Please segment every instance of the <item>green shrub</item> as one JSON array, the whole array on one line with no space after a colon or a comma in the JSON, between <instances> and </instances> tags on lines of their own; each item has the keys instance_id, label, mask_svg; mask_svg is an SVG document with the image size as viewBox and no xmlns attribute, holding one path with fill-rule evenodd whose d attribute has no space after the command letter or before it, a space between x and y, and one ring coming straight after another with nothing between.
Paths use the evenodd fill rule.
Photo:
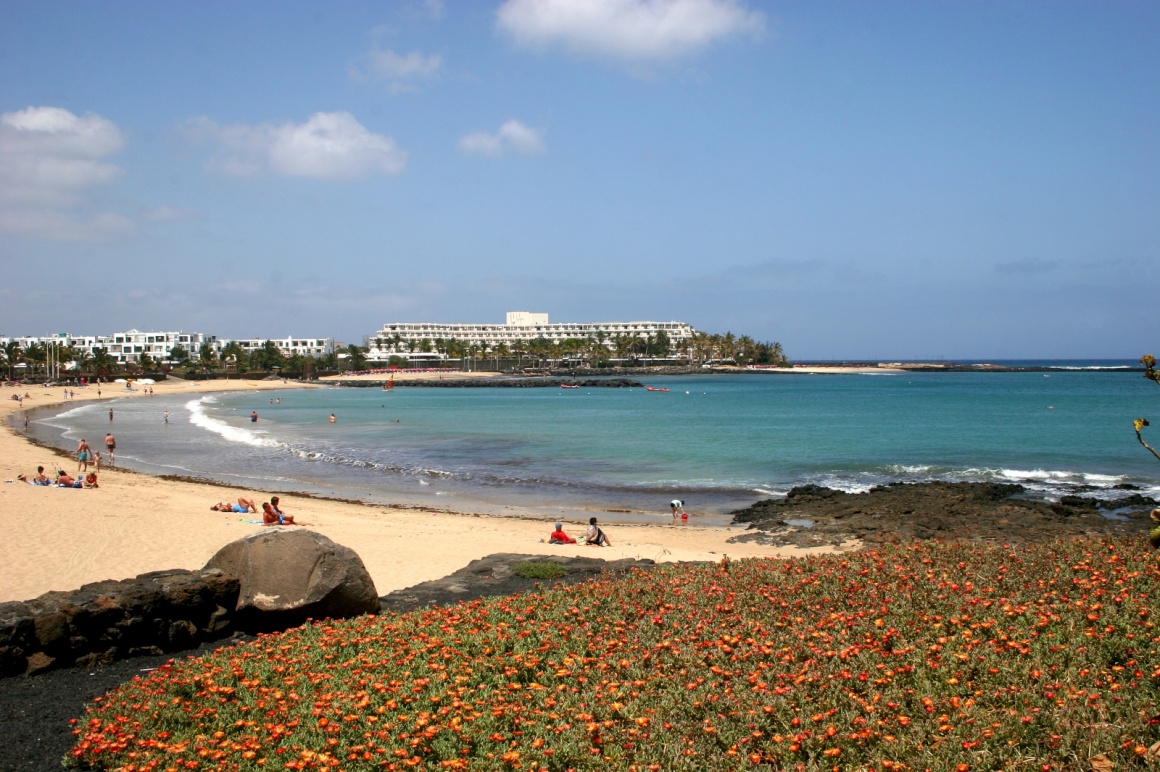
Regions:
<instances>
[{"instance_id":1,"label":"green shrub","mask_svg":"<svg viewBox=\"0 0 1160 772\"><path fill-rule=\"evenodd\" d=\"M560 578L568 574L568 570L559 564L551 561L540 561L536 562L528 562L517 565L514 570L516 574L525 579L550 580Z\"/></svg>"}]
</instances>

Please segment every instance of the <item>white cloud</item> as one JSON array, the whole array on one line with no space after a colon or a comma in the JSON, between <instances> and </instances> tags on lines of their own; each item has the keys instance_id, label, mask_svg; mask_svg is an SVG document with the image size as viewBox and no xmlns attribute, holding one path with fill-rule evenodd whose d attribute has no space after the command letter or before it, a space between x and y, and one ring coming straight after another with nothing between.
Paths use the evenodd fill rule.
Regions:
<instances>
[{"instance_id":1,"label":"white cloud","mask_svg":"<svg viewBox=\"0 0 1160 772\"><path fill-rule=\"evenodd\" d=\"M101 159L119 151L123 144L121 133L113 123L96 115L77 116L67 110L53 107L30 107L24 110L0 115L0 198L6 202L60 205L71 204L89 188L109 182L121 174L120 168Z\"/></svg>"},{"instance_id":2,"label":"white cloud","mask_svg":"<svg viewBox=\"0 0 1160 772\"><path fill-rule=\"evenodd\" d=\"M95 197L98 190L123 174L121 168L105 159L121 150L125 141L120 130L113 122L94 114L79 116L59 107L29 107L23 110L0 115L0 231L34 238L75 241L97 241L120 237L135 230L134 222L118 214L92 211L98 202Z\"/></svg>"},{"instance_id":3,"label":"white cloud","mask_svg":"<svg viewBox=\"0 0 1160 772\"><path fill-rule=\"evenodd\" d=\"M431 80L438 75L442 67L442 58L438 55L426 55L416 52L401 55L391 50L380 50L376 48L361 57L360 61L351 65L349 72L352 77L358 79L366 78L389 82L392 91L403 91L416 90L419 83Z\"/></svg>"},{"instance_id":4,"label":"white cloud","mask_svg":"<svg viewBox=\"0 0 1160 772\"><path fill-rule=\"evenodd\" d=\"M102 213L94 215L83 215L70 211L47 209L0 210L0 231L21 236L58 241L90 242L112 240L136 233L136 224L128 218L114 213Z\"/></svg>"},{"instance_id":5,"label":"white cloud","mask_svg":"<svg viewBox=\"0 0 1160 772\"><path fill-rule=\"evenodd\" d=\"M526 155L535 155L544 152L544 145L540 132L523 124L517 120L509 120L503 124L495 134L479 132L466 135L459 140L458 147L464 153L494 156L499 156L515 153Z\"/></svg>"},{"instance_id":6,"label":"white cloud","mask_svg":"<svg viewBox=\"0 0 1160 772\"><path fill-rule=\"evenodd\" d=\"M398 174L406 167L407 156L390 137L370 132L347 112L319 113L313 115L304 123L220 126L204 117L187 126L187 133L191 138L212 140L219 145L219 151L211 161L211 166L233 176L261 176L267 174L326 179L351 179L374 174Z\"/></svg>"},{"instance_id":7,"label":"white cloud","mask_svg":"<svg viewBox=\"0 0 1160 772\"><path fill-rule=\"evenodd\" d=\"M562 48L575 54L604 56L636 62L651 60L668 60L700 50L717 41L741 34L760 35L765 27L764 13L749 10L736 0L507 0L497 12L497 26L521 45L537 49Z\"/></svg>"}]
</instances>

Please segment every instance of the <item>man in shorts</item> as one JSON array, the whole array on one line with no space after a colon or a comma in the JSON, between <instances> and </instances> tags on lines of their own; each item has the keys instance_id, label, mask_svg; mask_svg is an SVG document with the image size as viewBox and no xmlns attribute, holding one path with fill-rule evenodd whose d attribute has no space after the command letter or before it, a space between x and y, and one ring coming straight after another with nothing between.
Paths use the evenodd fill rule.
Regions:
<instances>
[{"instance_id":1,"label":"man in shorts","mask_svg":"<svg viewBox=\"0 0 1160 772\"><path fill-rule=\"evenodd\" d=\"M105 440L105 445L108 452L108 459L110 465L114 463L114 454L116 443L114 436L111 433L107 433Z\"/></svg>"}]
</instances>

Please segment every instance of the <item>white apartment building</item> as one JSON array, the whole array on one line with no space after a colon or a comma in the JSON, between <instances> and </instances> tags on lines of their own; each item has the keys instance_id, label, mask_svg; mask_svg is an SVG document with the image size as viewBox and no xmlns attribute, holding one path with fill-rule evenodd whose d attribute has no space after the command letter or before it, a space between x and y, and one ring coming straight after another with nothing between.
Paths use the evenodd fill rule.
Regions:
<instances>
[{"instance_id":1,"label":"white apartment building","mask_svg":"<svg viewBox=\"0 0 1160 772\"><path fill-rule=\"evenodd\" d=\"M697 331L686 323L677 321L663 322L647 321L580 323L549 323L549 314L518 311L507 312L506 324L387 323L377 332L365 338L368 349L368 359L375 361L387 360L393 354L407 354L424 340L454 340L491 349L505 343L510 348L520 343L543 338L555 343L574 338L583 339L602 338L610 350L614 350L614 339L619 336L646 338L662 331L667 335L672 346L677 349Z\"/></svg>"},{"instance_id":2,"label":"white apartment building","mask_svg":"<svg viewBox=\"0 0 1160 772\"><path fill-rule=\"evenodd\" d=\"M276 345L281 353L287 357L298 355L314 357L319 357L331 353L334 349L334 338L303 338L290 337L282 339L239 339L222 341L222 346L235 341L247 353L264 347L268 340Z\"/></svg>"},{"instance_id":3,"label":"white apartment building","mask_svg":"<svg viewBox=\"0 0 1160 772\"><path fill-rule=\"evenodd\" d=\"M22 350L34 343L48 347L71 347L81 354L91 357L96 349L103 348L120 364L137 362L144 353L158 361L168 360L170 353L175 346L179 345L188 351L195 358L202 344L207 342L216 347L216 337L198 333L172 332L142 332L134 329L126 332L118 332L108 336L60 334L44 336L33 336L8 338L0 336L0 346L12 340L20 343Z\"/></svg>"},{"instance_id":4,"label":"white apartment building","mask_svg":"<svg viewBox=\"0 0 1160 772\"><path fill-rule=\"evenodd\" d=\"M216 336L211 336L200 333L172 332L142 332L135 329L125 332L119 332L107 337L98 338L99 342L120 365L139 361L142 355L146 354L155 361L167 361L170 357L170 353L174 347L180 346L188 352L191 358L196 358L203 343L209 343L216 349Z\"/></svg>"}]
</instances>

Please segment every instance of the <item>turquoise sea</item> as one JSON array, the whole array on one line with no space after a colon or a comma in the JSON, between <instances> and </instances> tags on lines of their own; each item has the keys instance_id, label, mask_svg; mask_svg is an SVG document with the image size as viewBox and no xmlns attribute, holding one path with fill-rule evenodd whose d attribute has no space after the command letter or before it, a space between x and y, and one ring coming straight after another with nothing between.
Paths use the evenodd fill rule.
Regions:
<instances>
[{"instance_id":1,"label":"turquoise sea","mask_svg":"<svg viewBox=\"0 0 1160 772\"><path fill-rule=\"evenodd\" d=\"M225 393L202 397L113 399L52 414L33 414L32 435L70 449L84 436L96 448L110 429L118 436L117 464L152 473L211 478L250 490L305 491L332 497L493 512L509 507L534 507L546 512L627 510L619 518L666 512L669 498L683 498L692 512L717 515L810 482L853 491L890 481L952 480L1018 482L1049 498L1082 490L1108 498L1126 494L1121 485L1139 486L1146 495L1160 496L1160 464L1136 442L1131 420L1150 415L1160 427L1160 388L1143 378L1134 361L1001 363L1050 366L1050 372L859 374L760 374L654 377L646 382L671 389L666 393L614 388L431 388L286 390L273 393Z\"/></svg>"}]
</instances>

